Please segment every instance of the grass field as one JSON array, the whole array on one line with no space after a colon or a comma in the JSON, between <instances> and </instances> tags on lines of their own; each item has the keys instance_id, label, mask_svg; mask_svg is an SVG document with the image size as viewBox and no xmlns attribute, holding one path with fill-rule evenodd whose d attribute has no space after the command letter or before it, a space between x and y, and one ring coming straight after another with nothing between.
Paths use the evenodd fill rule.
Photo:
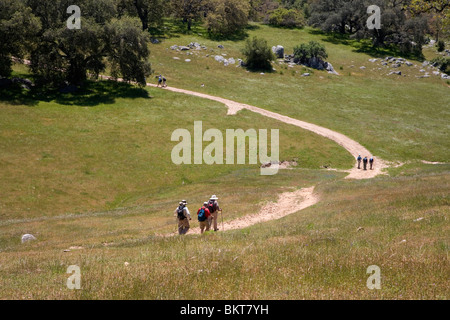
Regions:
<instances>
[{"instance_id":1,"label":"grass field","mask_svg":"<svg viewBox=\"0 0 450 320\"><path fill-rule=\"evenodd\" d=\"M339 76L275 63L276 71L262 75L231 66L225 67L214 60L214 54L225 53L230 57L239 58L245 38L216 42L196 34L176 34L151 47L153 68L167 77L169 86L207 93L250 104L338 131L359 142L383 159L407 164L387 170L387 174L368 180L344 180L345 173L322 169L324 165L347 170L354 164L353 156L333 142L307 131L246 111L226 117L226 108L219 103L157 89L142 89L114 82L90 82L80 93L65 95L54 92L0 91L0 299L197 299L202 296L219 299L449 299L449 185L448 142L450 90L446 82L437 78L421 79L404 69L405 77L386 76L367 61L373 56L362 52L358 43L338 41L308 28L288 30L253 24L247 33L268 39L269 45L281 44L289 54L295 45L312 40L322 41ZM203 121L203 129L280 129L280 160L298 160L298 166L271 176L260 176L258 165L174 165L171 160L171 133L178 128L185 128L192 132L194 121ZM180 200L186 197L192 214L212 193L217 194L224 209L224 219L229 220L256 212L265 202L276 200L279 193L315 185L321 200L315 205L281 219L239 230L180 237L162 237L158 235L175 232L176 224L173 211ZM80 265L83 289L71 291L66 286L68 265ZM369 290L366 284L370 264L381 268L382 290ZM168 49L172 44L185 45L196 41L209 47L190 56ZM23 233L32 233L39 240L22 244L19 239ZM25 66L15 65L15 75L30 77ZM424 164L421 160L446 162L438 165ZM307 70L312 77L300 77Z\"/></svg>"}]
</instances>

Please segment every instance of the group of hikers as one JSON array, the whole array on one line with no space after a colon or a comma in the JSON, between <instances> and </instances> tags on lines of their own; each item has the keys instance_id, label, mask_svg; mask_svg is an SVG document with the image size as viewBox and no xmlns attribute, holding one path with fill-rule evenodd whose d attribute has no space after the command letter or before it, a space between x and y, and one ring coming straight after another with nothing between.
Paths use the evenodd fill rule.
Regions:
<instances>
[{"instance_id":1,"label":"group of hikers","mask_svg":"<svg viewBox=\"0 0 450 320\"><path fill-rule=\"evenodd\" d=\"M167 87L166 80L167 79L160 74L161 75L157 76L158 80L158 84L157 87L161 86L162 88Z\"/></svg>"},{"instance_id":2,"label":"group of hikers","mask_svg":"<svg viewBox=\"0 0 450 320\"><path fill-rule=\"evenodd\" d=\"M209 231L213 227L214 232L219 230L217 226L218 222L218 216L221 211L218 203L218 199L216 195L212 195L209 201L205 201L202 206L197 212L197 218L199 222L201 234L205 231ZM175 210L175 214L177 218L178 222L178 233L182 235L186 234L190 228L189 220L191 220L191 216L188 208L186 200L182 200L179 205Z\"/></svg>"},{"instance_id":3,"label":"group of hikers","mask_svg":"<svg viewBox=\"0 0 450 320\"><path fill-rule=\"evenodd\" d=\"M360 154L357 158L358 168L359 169L361 169L361 160L363 163L363 170L367 170L367 166L368 162L370 166L370 170L373 170L374 158L372 157L371 156L369 160L366 155L363 159Z\"/></svg>"}]
</instances>

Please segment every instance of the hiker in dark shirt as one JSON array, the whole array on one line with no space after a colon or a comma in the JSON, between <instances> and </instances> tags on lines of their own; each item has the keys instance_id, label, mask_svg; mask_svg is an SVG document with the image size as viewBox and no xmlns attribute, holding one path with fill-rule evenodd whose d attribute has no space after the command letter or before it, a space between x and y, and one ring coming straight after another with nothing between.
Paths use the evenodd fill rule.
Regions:
<instances>
[{"instance_id":1,"label":"hiker in dark shirt","mask_svg":"<svg viewBox=\"0 0 450 320\"><path fill-rule=\"evenodd\" d=\"M360 165L362 160L362 158L360 154L357 158L358 165L358 169L360 169Z\"/></svg>"},{"instance_id":2,"label":"hiker in dark shirt","mask_svg":"<svg viewBox=\"0 0 450 320\"><path fill-rule=\"evenodd\" d=\"M368 156L364 157L363 162L363 166L364 170L367 170L367 165L368 161L367 157Z\"/></svg>"}]
</instances>

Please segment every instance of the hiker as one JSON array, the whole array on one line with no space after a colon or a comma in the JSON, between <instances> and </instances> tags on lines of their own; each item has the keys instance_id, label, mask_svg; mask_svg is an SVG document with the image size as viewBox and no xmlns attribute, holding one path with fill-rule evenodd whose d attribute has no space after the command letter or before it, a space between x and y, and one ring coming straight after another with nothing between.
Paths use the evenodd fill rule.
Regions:
<instances>
[{"instance_id":1,"label":"hiker","mask_svg":"<svg viewBox=\"0 0 450 320\"><path fill-rule=\"evenodd\" d=\"M368 161L367 157L368 156L364 157L363 162L363 166L364 170L367 170L367 165Z\"/></svg>"},{"instance_id":2,"label":"hiker","mask_svg":"<svg viewBox=\"0 0 450 320\"><path fill-rule=\"evenodd\" d=\"M370 169L371 170L373 170L373 166L374 160L373 156L369 159Z\"/></svg>"},{"instance_id":3,"label":"hiker","mask_svg":"<svg viewBox=\"0 0 450 320\"><path fill-rule=\"evenodd\" d=\"M360 169L360 166L362 158L360 154L357 159L358 165L358 169Z\"/></svg>"},{"instance_id":4,"label":"hiker","mask_svg":"<svg viewBox=\"0 0 450 320\"><path fill-rule=\"evenodd\" d=\"M161 84L161 87L163 87L162 82L163 84L163 78L161 74L158 76L157 75L158 80L158 84L157 86L158 88Z\"/></svg>"},{"instance_id":5,"label":"hiker","mask_svg":"<svg viewBox=\"0 0 450 320\"><path fill-rule=\"evenodd\" d=\"M208 208L211 214L209 221L208 219L209 224L210 228L212 223L214 231L218 231L219 230L217 226L218 218L218 213L220 209L217 201L218 199L216 195L212 195L209 201L208 202Z\"/></svg>"},{"instance_id":6,"label":"hiker","mask_svg":"<svg viewBox=\"0 0 450 320\"><path fill-rule=\"evenodd\" d=\"M201 235L204 231L206 227L206 231L208 231L210 230L210 226L208 222L208 220L210 216L210 212L208 208L208 202L204 202L202 207L198 210L197 214L201 232Z\"/></svg>"},{"instance_id":7,"label":"hiker","mask_svg":"<svg viewBox=\"0 0 450 320\"><path fill-rule=\"evenodd\" d=\"M166 78L164 77L162 77L162 82L163 80L162 87L167 87L166 80Z\"/></svg>"},{"instance_id":8,"label":"hiker","mask_svg":"<svg viewBox=\"0 0 450 320\"><path fill-rule=\"evenodd\" d=\"M184 200L179 203L179 205L175 210L175 215L177 216L178 222L178 234L183 235L187 233L190 227L189 220L191 220L190 212L189 211L187 207L187 202L188 201Z\"/></svg>"}]
</instances>

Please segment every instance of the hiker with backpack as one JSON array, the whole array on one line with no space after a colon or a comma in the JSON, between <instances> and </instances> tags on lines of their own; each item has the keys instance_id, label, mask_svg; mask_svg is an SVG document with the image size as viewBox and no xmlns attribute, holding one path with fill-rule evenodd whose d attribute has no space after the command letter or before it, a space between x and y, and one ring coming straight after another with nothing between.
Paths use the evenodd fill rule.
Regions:
<instances>
[{"instance_id":1,"label":"hiker with backpack","mask_svg":"<svg viewBox=\"0 0 450 320\"><path fill-rule=\"evenodd\" d=\"M216 195L212 195L209 201L208 202L208 210L210 211L211 215L209 221L208 219L209 225L210 228L212 223L213 225L214 232L219 230L217 226L218 218L218 213L220 210L219 205L217 201L218 199Z\"/></svg>"},{"instance_id":2,"label":"hiker with backpack","mask_svg":"<svg viewBox=\"0 0 450 320\"><path fill-rule=\"evenodd\" d=\"M367 170L367 165L368 161L367 157L368 156L364 157L363 162L363 166L364 170Z\"/></svg>"},{"instance_id":3,"label":"hiker with backpack","mask_svg":"<svg viewBox=\"0 0 450 320\"><path fill-rule=\"evenodd\" d=\"M188 201L184 200L179 203L179 205L175 210L175 214L177 218L178 222L178 234L183 235L187 233L190 227L189 220L191 220L190 212L189 211L187 207L187 202Z\"/></svg>"},{"instance_id":4,"label":"hiker with backpack","mask_svg":"<svg viewBox=\"0 0 450 320\"><path fill-rule=\"evenodd\" d=\"M210 230L210 226L208 222L208 218L210 217L210 212L208 208L208 202L204 202L203 206L198 210L197 214L200 227L201 235L204 231L206 227L206 231L208 231Z\"/></svg>"},{"instance_id":5,"label":"hiker with backpack","mask_svg":"<svg viewBox=\"0 0 450 320\"><path fill-rule=\"evenodd\" d=\"M158 84L157 86L158 88L161 84L161 87L163 87L163 78L161 74L158 76L157 75L158 80Z\"/></svg>"},{"instance_id":6,"label":"hiker with backpack","mask_svg":"<svg viewBox=\"0 0 450 320\"><path fill-rule=\"evenodd\" d=\"M358 169L360 169L360 165L362 160L362 158L360 154L357 158L358 165Z\"/></svg>"},{"instance_id":7,"label":"hiker with backpack","mask_svg":"<svg viewBox=\"0 0 450 320\"><path fill-rule=\"evenodd\" d=\"M371 170L373 170L373 166L374 160L373 156L369 159L370 169Z\"/></svg>"}]
</instances>

